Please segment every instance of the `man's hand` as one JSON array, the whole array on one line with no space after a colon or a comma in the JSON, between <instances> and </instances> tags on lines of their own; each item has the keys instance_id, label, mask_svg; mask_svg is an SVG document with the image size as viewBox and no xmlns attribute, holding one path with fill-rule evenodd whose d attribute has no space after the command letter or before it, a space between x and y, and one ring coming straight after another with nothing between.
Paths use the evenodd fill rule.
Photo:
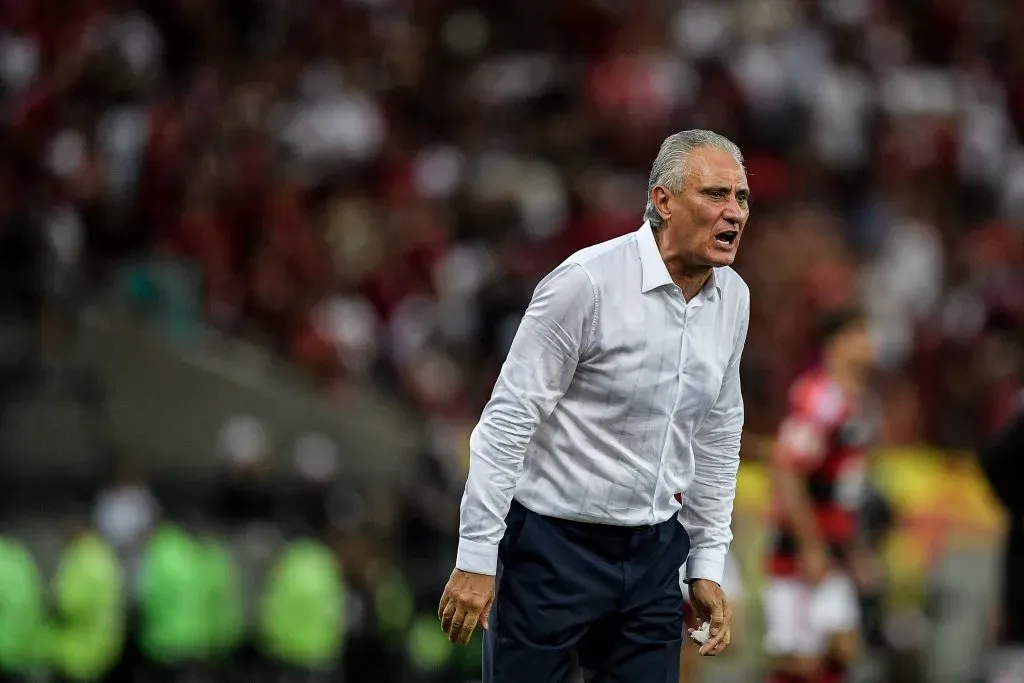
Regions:
<instances>
[{"instance_id":1,"label":"man's hand","mask_svg":"<svg viewBox=\"0 0 1024 683\"><path fill-rule=\"evenodd\" d=\"M450 642L464 644L468 643L478 623L487 631L489 613L494 598L495 584L495 577L491 575L475 574L455 569L452 574L445 588L439 604L438 614L444 632L449 635Z\"/></svg>"},{"instance_id":2,"label":"man's hand","mask_svg":"<svg viewBox=\"0 0 1024 683\"><path fill-rule=\"evenodd\" d=\"M695 579L689 585L690 601L698 623L706 621L710 623L710 639L700 647L699 654L705 656L712 656L722 653L729 645L731 641L731 611L720 585L712 581L704 579Z\"/></svg>"}]
</instances>

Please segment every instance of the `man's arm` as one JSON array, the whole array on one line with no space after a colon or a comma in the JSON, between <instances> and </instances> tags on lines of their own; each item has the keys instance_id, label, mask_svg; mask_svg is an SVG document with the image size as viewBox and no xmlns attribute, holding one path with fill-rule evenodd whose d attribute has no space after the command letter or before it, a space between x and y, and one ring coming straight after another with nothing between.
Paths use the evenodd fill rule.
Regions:
<instances>
[{"instance_id":1,"label":"man's arm","mask_svg":"<svg viewBox=\"0 0 1024 683\"><path fill-rule=\"evenodd\" d=\"M470 439L470 469L461 507L460 532L456 569L477 574L493 575L496 570L498 544L505 530L505 522L516 483L521 473L526 450L537 428L550 414L569 386L580 358L590 343L596 321L597 297L593 283L584 268L576 263L564 263L547 276L538 286L517 332L490 399Z\"/></svg>"},{"instance_id":2,"label":"man's arm","mask_svg":"<svg viewBox=\"0 0 1024 683\"><path fill-rule=\"evenodd\" d=\"M732 538L731 525L744 415L739 369L749 322L749 298L746 298L740 313L741 318L732 353L718 398L693 439L695 473L693 482L685 494L684 504L679 517L690 537L691 548L686 565L686 580L707 579L721 585L727 552Z\"/></svg>"}]
</instances>

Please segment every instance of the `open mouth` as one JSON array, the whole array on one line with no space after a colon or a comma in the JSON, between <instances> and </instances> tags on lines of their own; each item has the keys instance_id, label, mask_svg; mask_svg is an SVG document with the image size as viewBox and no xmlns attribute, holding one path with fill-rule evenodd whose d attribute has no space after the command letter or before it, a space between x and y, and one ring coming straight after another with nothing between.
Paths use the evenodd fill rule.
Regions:
<instances>
[{"instance_id":1,"label":"open mouth","mask_svg":"<svg viewBox=\"0 0 1024 683\"><path fill-rule=\"evenodd\" d=\"M715 237L716 242L728 246L733 245L738 235L738 231L734 230L728 230L717 234Z\"/></svg>"}]
</instances>

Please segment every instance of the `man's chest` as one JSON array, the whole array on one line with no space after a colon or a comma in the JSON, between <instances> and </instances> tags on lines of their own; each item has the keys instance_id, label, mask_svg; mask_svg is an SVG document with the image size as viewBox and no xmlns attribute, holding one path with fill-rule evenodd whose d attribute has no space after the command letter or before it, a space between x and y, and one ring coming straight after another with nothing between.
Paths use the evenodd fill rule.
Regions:
<instances>
[{"instance_id":1,"label":"man's chest","mask_svg":"<svg viewBox=\"0 0 1024 683\"><path fill-rule=\"evenodd\" d=\"M598 324L592 349L581 361L574 381L582 389L605 396L605 402L618 404L632 412L647 410L652 415L700 419L709 411L719 394L734 347L734 329L715 306L647 305L624 306L616 319L604 319Z\"/></svg>"}]
</instances>

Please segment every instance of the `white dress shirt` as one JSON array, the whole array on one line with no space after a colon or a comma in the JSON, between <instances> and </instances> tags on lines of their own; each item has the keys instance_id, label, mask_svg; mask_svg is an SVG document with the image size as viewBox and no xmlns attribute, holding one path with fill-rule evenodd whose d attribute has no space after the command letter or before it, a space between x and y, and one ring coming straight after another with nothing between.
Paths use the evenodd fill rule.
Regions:
<instances>
[{"instance_id":1,"label":"white dress shirt","mask_svg":"<svg viewBox=\"0 0 1024 683\"><path fill-rule=\"evenodd\" d=\"M643 526L664 522L677 513L691 540L686 579L706 578L721 583L732 534L730 529L744 413L738 370L749 319L749 289L732 268L717 268L702 291L687 303L665 266L648 223L637 231L577 252L538 283L490 398L470 439L470 469L462 503L457 568L472 573L495 574L499 544L512 498L536 513L562 519L621 526ZM683 492L682 508L674 496Z\"/></svg>"}]
</instances>

